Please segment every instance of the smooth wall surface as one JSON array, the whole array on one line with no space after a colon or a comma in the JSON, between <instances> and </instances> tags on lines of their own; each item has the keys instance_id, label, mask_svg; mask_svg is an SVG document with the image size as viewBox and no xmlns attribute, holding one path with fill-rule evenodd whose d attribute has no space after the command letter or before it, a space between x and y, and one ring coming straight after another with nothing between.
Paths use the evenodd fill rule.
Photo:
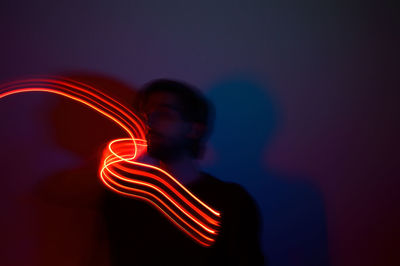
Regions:
<instances>
[{"instance_id":1,"label":"smooth wall surface","mask_svg":"<svg viewBox=\"0 0 400 266\"><path fill-rule=\"evenodd\" d=\"M151 79L163 77L185 80L203 90L217 106L217 116L215 130L203 165L209 172L222 179L242 184L256 200L263 217L263 249L271 265L323 265L346 266L399 265L400 216L399 169L399 120L398 103L399 73L399 9L395 1L227 1L46 1L2 1L0 5L0 81L5 82L35 75L61 74L100 84L112 94L125 100L132 96L135 90ZM103 248L98 246L97 213L82 203L79 188L57 186L58 173L76 169L84 176L91 168L83 163L98 151L96 147L118 134L108 122L94 116L87 110L55 96L31 93L0 99L0 138L1 146L0 205L1 265L88 265L98 260L107 265L107 258L93 258L92 254ZM43 188L61 201L43 200L39 195ZM88 128L87 120L98 126ZM84 181L76 187L88 186ZM62 200L71 197L78 200Z\"/></svg>"}]
</instances>

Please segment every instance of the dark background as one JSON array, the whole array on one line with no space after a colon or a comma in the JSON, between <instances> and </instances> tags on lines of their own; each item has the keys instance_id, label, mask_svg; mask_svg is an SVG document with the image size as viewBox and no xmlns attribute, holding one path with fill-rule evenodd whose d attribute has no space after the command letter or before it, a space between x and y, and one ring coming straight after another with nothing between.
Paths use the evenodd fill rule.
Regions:
<instances>
[{"instance_id":1,"label":"dark background","mask_svg":"<svg viewBox=\"0 0 400 266\"><path fill-rule=\"evenodd\" d=\"M236 182L244 186L256 200L263 217L263 249L272 266L285 265L323 265L346 266L399 265L400 220L399 163L398 89L399 85L399 7L396 1L321 1L314 0L252 1L220 0L216 1L2 1L0 5L0 81L4 82L34 75L62 74L98 85L114 96L127 100L139 86L152 79L164 77L184 80L197 86L209 96L218 108L215 130L203 166L220 179ZM78 168L99 150L96 145L114 138L113 125L90 111L57 96L38 93L28 93L0 99L0 151L1 265L88 265L98 248L97 212L90 209L41 199L37 194L39 184L51 184L58 172ZM56 194L68 195L73 187L49 185ZM99 259L107 266L107 259Z\"/></svg>"}]
</instances>

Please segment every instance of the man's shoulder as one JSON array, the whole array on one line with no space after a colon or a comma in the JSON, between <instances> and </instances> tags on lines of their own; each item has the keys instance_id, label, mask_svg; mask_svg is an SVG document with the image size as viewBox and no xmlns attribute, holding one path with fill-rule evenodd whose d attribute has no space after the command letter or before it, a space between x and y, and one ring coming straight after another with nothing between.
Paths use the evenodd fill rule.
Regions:
<instances>
[{"instance_id":1,"label":"man's shoulder","mask_svg":"<svg viewBox=\"0 0 400 266\"><path fill-rule=\"evenodd\" d=\"M245 197L251 197L247 190L241 185L237 183L234 182L224 181L208 173L203 172L205 173L202 173L204 177L204 182L211 187L216 187L217 189L221 189L226 193L233 194Z\"/></svg>"},{"instance_id":2,"label":"man's shoulder","mask_svg":"<svg viewBox=\"0 0 400 266\"><path fill-rule=\"evenodd\" d=\"M204 177L203 181L204 186L207 187L207 191L220 199L220 201L225 203L231 206L234 205L237 207L241 207L248 208L250 205L253 208L257 208L256 203L254 199L250 194L243 186L239 184L234 182L224 181L212 175L207 173L203 173Z\"/></svg>"}]
</instances>

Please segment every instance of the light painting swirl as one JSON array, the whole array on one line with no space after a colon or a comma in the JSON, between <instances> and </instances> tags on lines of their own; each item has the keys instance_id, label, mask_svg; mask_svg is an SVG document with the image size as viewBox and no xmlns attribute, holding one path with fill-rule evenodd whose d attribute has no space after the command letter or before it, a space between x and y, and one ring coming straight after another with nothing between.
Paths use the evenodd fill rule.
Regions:
<instances>
[{"instance_id":1,"label":"light painting swirl","mask_svg":"<svg viewBox=\"0 0 400 266\"><path fill-rule=\"evenodd\" d=\"M194 195L171 175L160 168L149 164L143 163L139 160L146 150L145 125L132 111L118 102L95 88L79 82L63 78L54 78L50 79L29 79L3 84L0 88L0 99L13 94L32 92L45 92L57 94L79 102L91 108L119 125L127 133L129 137L117 139L110 141L103 153L103 158L99 166L99 177L104 185L112 191L121 195L146 201L156 208L178 228L192 239L201 245L207 247L214 244L219 231L221 214L206 204Z\"/></svg>"}]
</instances>

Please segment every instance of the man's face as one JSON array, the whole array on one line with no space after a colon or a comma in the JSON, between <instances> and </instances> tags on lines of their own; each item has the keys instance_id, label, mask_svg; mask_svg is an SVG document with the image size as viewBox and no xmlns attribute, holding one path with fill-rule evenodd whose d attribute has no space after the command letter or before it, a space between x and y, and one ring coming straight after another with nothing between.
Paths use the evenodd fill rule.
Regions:
<instances>
[{"instance_id":1,"label":"man's face","mask_svg":"<svg viewBox=\"0 0 400 266\"><path fill-rule=\"evenodd\" d=\"M143 112L147 120L148 130L146 136L148 144L148 154L157 159L164 161L172 160L180 156L187 151L188 141L187 135L190 130L191 123L184 120L181 113L182 110L177 97L170 93L162 92L155 92L150 94L145 104Z\"/></svg>"}]
</instances>

